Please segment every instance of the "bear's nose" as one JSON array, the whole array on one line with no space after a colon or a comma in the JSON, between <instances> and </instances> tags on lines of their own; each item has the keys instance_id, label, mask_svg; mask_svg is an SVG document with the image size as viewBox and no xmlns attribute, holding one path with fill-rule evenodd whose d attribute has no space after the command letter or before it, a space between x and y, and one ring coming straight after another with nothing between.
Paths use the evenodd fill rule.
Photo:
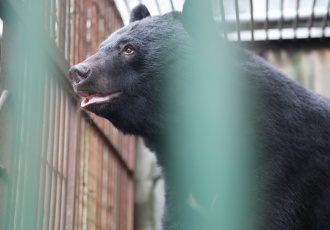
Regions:
<instances>
[{"instance_id":1,"label":"bear's nose","mask_svg":"<svg viewBox=\"0 0 330 230\"><path fill-rule=\"evenodd\" d=\"M80 82L88 77L90 73L90 69L85 66L81 65L78 64L70 68L69 73L70 80L73 81L78 84Z\"/></svg>"}]
</instances>

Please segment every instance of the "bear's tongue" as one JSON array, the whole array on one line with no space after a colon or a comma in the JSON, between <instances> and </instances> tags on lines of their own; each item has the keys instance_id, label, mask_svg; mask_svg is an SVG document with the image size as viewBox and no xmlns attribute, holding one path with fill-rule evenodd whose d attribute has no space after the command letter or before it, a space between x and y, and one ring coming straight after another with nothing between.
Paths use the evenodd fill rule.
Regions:
<instances>
[{"instance_id":1,"label":"bear's tongue","mask_svg":"<svg viewBox=\"0 0 330 230\"><path fill-rule=\"evenodd\" d=\"M95 103L100 103L108 100L111 99L111 95L110 95L103 97L93 96L85 98L83 100L81 103L81 107L86 107L88 105Z\"/></svg>"},{"instance_id":2,"label":"bear's tongue","mask_svg":"<svg viewBox=\"0 0 330 230\"><path fill-rule=\"evenodd\" d=\"M116 93L112 93L106 96L101 97L99 96L90 96L83 99L81 103L81 107L86 107L87 105L101 103L105 102L110 101L114 98L119 96L120 94L121 96L121 92L114 92Z\"/></svg>"}]
</instances>

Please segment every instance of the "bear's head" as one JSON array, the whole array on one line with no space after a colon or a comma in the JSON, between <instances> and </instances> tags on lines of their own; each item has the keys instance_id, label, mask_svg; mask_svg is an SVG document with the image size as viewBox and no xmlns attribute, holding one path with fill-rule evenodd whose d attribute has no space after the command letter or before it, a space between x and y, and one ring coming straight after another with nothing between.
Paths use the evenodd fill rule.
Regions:
<instances>
[{"instance_id":1,"label":"bear's head","mask_svg":"<svg viewBox=\"0 0 330 230\"><path fill-rule=\"evenodd\" d=\"M164 122L164 117L161 112L164 95L164 88L167 84L166 79L176 77L182 62L187 54L191 36L184 22L191 18L195 18L193 13L184 9L182 13L173 12L160 16L151 17L147 8L143 5L139 5L131 12L129 24L111 34L105 41L101 43L97 52L86 60L72 67L68 72L75 92L82 98L81 107L109 120L119 129L123 132L147 137L153 136Z\"/></svg>"}]
</instances>

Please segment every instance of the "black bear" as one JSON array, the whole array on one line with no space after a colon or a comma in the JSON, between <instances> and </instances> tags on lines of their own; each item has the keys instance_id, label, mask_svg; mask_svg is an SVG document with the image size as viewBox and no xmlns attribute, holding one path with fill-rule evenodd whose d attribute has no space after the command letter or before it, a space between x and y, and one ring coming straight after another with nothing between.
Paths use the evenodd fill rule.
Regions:
<instances>
[{"instance_id":1,"label":"black bear","mask_svg":"<svg viewBox=\"0 0 330 230\"><path fill-rule=\"evenodd\" d=\"M82 98L81 107L109 120L120 130L125 133L141 136L149 148L154 151L163 170L166 182L166 207L163 226L164 230L185 229L206 229L200 224L208 220L203 210L208 208L207 202L198 199L199 188L194 187L178 174L176 158L181 158L189 164L189 157L204 157L186 155L171 157L164 151L164 139L171 122L184 122L175 120L175 113L165 112L168 104L181 100L174 98L176 88L172 82L180 84L190 78L182 67L194 59L189 55L199 51L199 58L208 60L211 67L217 62L226 62L225 66L237 69L244 74L247 90L261 97L253 107L253 126L260 145L256 154L259 165L256 178L261 181L256 186L260 191L256 197L258 207L252 225L257 229L330 229L330 100L306 89L290 79L258 57L245 50L232 47L232 57L220 57L216 61L211 53L221 54L222 50L229 47L220 46L208 47L203 53L203 46L207 47L206 34L211 37L211 42L222 39L216 32L216 27L205 28L203 23L212 23L210 19L199 23L196 19L200 20L198 11L204 8L186 2L182 12L173 12L160 16L151 17L145 5L138 5L131 13L130 24L113 33L101 44L97 53L84 61L72 67L69 72L75 92ZM196 68L192 64L191 68L197 71L204 70ZM210 180L216 181L218 176L214 175ZM195 22L195 26L187 22ZM204 73L198 73L202 78Z\"/></svg>"}]
</instances>

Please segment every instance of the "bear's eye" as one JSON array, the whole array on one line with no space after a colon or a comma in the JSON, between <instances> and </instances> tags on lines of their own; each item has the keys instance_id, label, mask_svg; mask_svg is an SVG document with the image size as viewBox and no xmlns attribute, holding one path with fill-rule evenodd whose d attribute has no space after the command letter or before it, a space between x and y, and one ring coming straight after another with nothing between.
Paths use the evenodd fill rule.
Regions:
<instances>
[{"instance_id":1,"label":"bear's eye","mask_svg":"<svg viewBox=\"0 0 330 230\"><path fill-rule=\"evenodd\" d=\"M128 45L124 48L124 53L130 55L134 53L134 50L132 46Z\"/></svg>"}]
</instances>

